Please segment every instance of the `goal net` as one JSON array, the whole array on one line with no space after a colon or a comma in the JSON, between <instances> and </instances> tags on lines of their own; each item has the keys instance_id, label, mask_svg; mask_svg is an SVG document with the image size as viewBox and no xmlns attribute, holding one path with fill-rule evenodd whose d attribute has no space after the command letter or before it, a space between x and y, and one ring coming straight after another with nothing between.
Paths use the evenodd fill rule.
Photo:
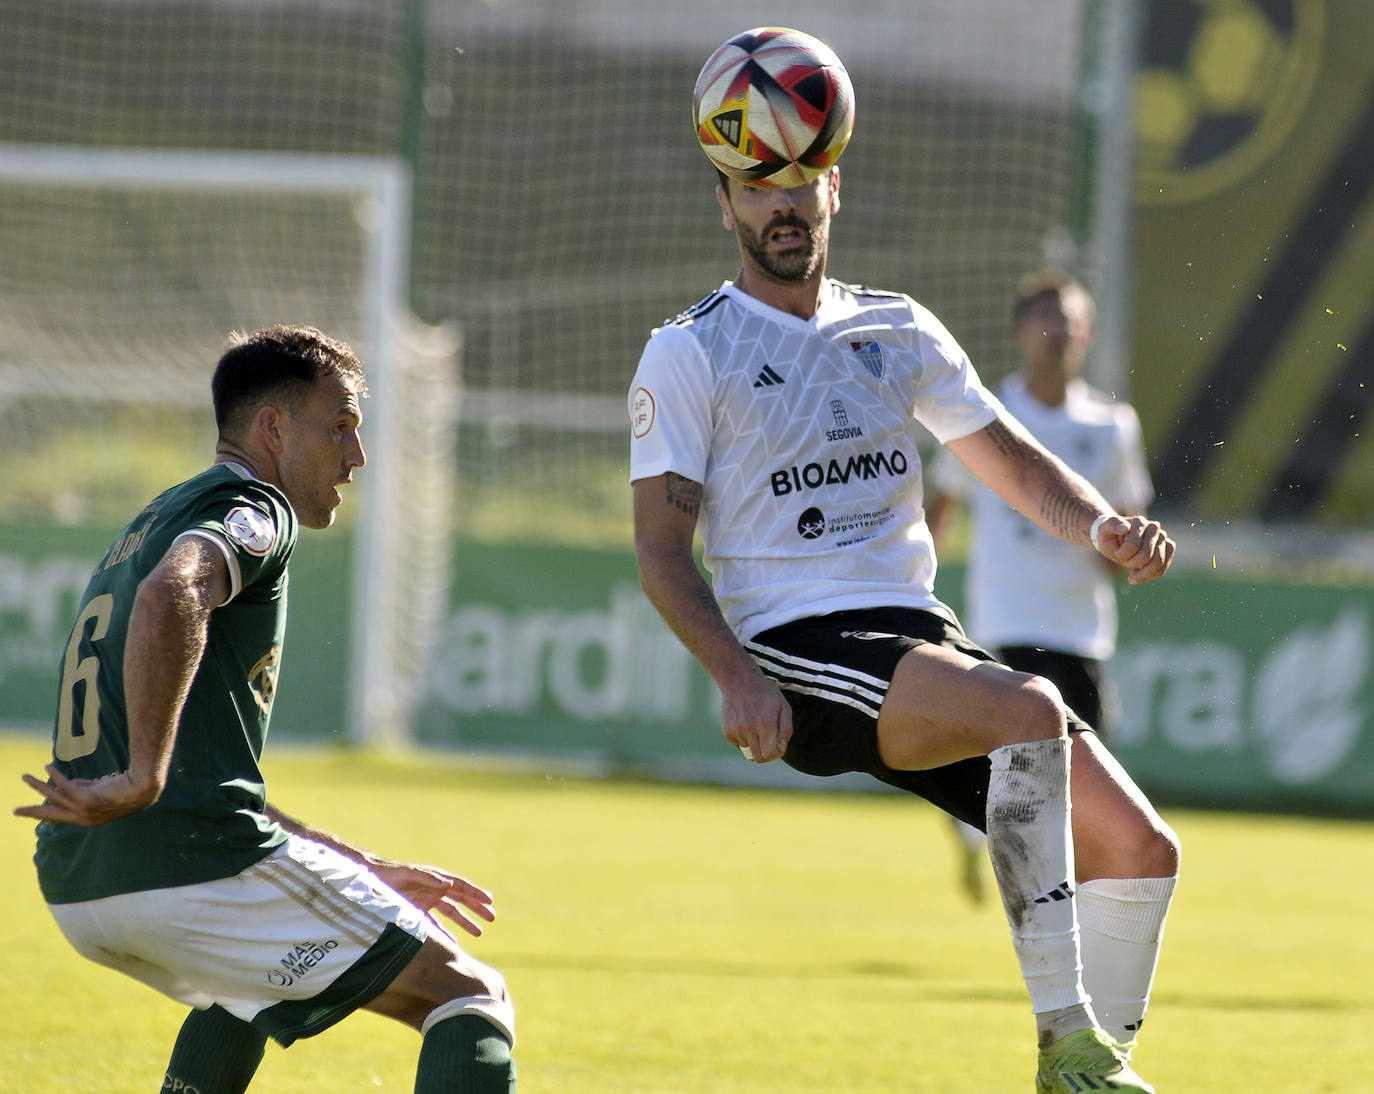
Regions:
<instances>
[{"instance_id":1,"label":"goal net","mask_svg":"<svg viewBox=\"0 0 1374 1094\"><path fill-rule=\"evenodd\" d=\"M467 342L462 460L467 518L474 534L583 537L628 542L624 392L648 332L735 274L739 256L716 207L713 173L692 136L689 99L701 62L729 34L781 18L775 5L700 0L677 5L432 5L431 60L428 76L415 303L423 315L457 313ZM941 317L989 379L1013 368L1009 303L1018 276L1049 262L1081 271L1105 297L1093 249L1093 132L1080 80L1097 54L1090 3L1079 0L924 0L905 4L845 5L804 1L787 5L786 21L831 43L849 67L857 98L856 131L842 162L843 206L833 225L830 273L842 279L909 292Z\"/></svg>"},{"instance_id":2,"label":"goal net","mask_svg":"<svg viewBox=\"0 0 1374 1094\"><path fill-rule=\"evenodd\" d=\"M371 667L349 707L361 735L406 723L407 681L425 640L425 615L442 609L447 549L407 554L395 535L448 536L447 514L461 513L461 536L488 540L625 546L630 540L624 394L648 331L735 274L738 254L720 224L710 169L690 133L690 94L700 62L728 35L777 20L776 5L723 0L661 5L624 0L572 5L553 0L280 0L0 0L0 454L12 475L0 511L38 513L69 522L121 519L171 475L197 469L209 442L202 376L230 328L308 321L361 347L382 390L367 414L372 465L360 480L372 514L417 492L394 487L429 473L427 503L391 524L368 518L352 664ZM1094 18L1102 0L933 0L843 7L824 0L794 0L785 19L831 43L849 66L859 105L829 269L837 278L908 291L939 314L990 380L1012 368L1008 300L1018 276L1049 261L1084 272L1110 311L1113 264L1098 245L1091 118L1111 81L1095 69ZM463 395L455 395L455 332L461 332Z\"/></svg>"},{"instance_id":3,"label":"goal net","mask_svg":"<svg viewBox=\"0 0 1374 1094\"><path fill-rule=\"evenodd\" d=\"M403 309L403 282L409 226L408 170L397 160L384 158L0 144L0 246L7 254L0 294L0 445L10 486L0 501L0 519L119 526L157 490L202 469L216 437L208 396L208 369L224 348L227 333L284 322L308 322L356 346L369 366L368 436L389 454L362 478L363 519L346 519L354 531L349 702L350 735L374 740L401 731L421 660L448 589L448 506L431 500L451 498L457 396L455 343L440 330L424 330Z\"/></svg>"}]
</instances>

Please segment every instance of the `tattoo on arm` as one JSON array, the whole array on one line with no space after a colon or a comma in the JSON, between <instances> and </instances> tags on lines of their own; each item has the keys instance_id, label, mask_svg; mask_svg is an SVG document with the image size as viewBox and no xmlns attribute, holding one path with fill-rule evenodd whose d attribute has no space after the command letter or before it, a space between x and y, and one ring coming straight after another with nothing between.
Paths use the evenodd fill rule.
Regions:
<instances>
[{"instance_id":1,"label":"tattoo on arm","mask_svg":"<svg viewBox=\"0 0 1374 1094\"><path fill-rule=\"evenodd\" d=\"M1007 456L1016 456L1022 454L1022 446L1018 443L1019 439L1005 424L1001 419L996 419L986 427L986 437L994 443L1000 455Z\"/></svg>"},{"instance_id":2,"label":"tattoo on arm","mask_svg":"<svg viewBox=\"0 0 1374 1094\"><path fill-rule=\"evenodd\" d=\"M1072 493L1052 486L1041 500L1040 516L1050 529L1068 542L1087 542L1080 539L1084 510L1084 501ZM1041 459L1040 455L1027 447L1020 436L999 419L987 426L987 435L1002 456L1024 462L1035 462Z\"/></svg>"},{"instance_id":3,"label":"tattoo on arm","mask_svg":"<svg viewBox=\"0 0 1374 1094\"><path fill-rule=\"evenodd\" d=\"M703 491L701 484L672 472L667 472L665 476L667 491L666 499L668 504L696 519L699 512Z\"/></svg>"},{"instance_id":4,"label":"tattoo on arm","mask_svg":"<svg viewBox=\"0 0 1374 1094\"><path fill-rule=\"evenodd\" d=\"M1081 526L1083 506L1079 499L1052 489L1044 497L1041 507L1041 515L1057 534L1070 542L1078 542L1078 530Z\"/></svg>"}]
</instances>

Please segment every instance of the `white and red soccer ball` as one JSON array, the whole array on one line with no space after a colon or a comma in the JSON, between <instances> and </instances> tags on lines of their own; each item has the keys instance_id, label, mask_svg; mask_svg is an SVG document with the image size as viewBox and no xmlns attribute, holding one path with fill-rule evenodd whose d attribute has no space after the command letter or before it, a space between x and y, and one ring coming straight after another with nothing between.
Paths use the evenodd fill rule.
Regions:
<instances>
[{"instance_id":1,"label":"white and red soccer ball","mask_svg":"<svg viewBox=\"0 0 1374 1094\"><path fill-rule=\"evenodd\" d=\"M732 178L755 187L788 188L808 183L836 163L852 135L855 110L854 95L849 76L835 52L811 35L785 28L763 26L732 37L711 55L699 74L693 94L693 117L699 143L716 168Z\"/></svg>"}]
</instances>

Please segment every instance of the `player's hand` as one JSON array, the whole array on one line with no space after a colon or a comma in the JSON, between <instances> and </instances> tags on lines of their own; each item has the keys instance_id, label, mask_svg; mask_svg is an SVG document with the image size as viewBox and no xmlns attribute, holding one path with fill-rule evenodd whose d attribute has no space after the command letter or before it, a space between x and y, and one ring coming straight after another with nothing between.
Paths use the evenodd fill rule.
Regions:
<instances>
[{"instance_id":1,"label":"player's hand","mask_svg":"<svg viewBox=\"0 0 1374 1094\"><path fill-rule=\"evenodd\" d=\"M734 688L722 689L722 732L726 739L741 751L745 758L761 764L773 761L784 754L792 734L792 711L784 696L772 682L760 672L746 683Z\"/></svg>"},{"instance_id":2,"label":"player's hand","mask_svg":"<svg viewBox=\"0 0 1374 1094\"><path fill-rule=\"evenodd\" d=\"M138 781L127 771L95 779L67 779L53 763L44 767L50 781L45 782L30 774L22 774L22 781L46 799L42 804L17 807L14 815L36 820L72 824L84 827L94 827L139 811L156 801L160 791L157 787Z\"/></svg>"},{"instance_id":3,"label":"player's hand","mask_svg":"<svg viewBox=\"0 0 1374 1094\"><path fill-rule=\"evenodd\" d=\"M1098 536L1099 552L1108 559L1126 568L1129 572L1128 582L1133 585L1145 583L1162 576L1167 572L1176 551L1176 545L1158 522L1142 516L1124 517L1114 516L1108 518L1100 527Z\"/></svg>"},{"instance_id":4,"label":"player's hand","mask_svg":"<svg viewBox=\"0 0 1374 1094\"><path fill-rule=\"evenodd\" d=\"M483 929L477 918L489 923L495 919L492 894L460 877L441 869L430 866L375 861L370 864L374 872L401 895L434 918L436 913L455 923L467 933L475 937L482 934Z\"/></svg>"}]
</instances>

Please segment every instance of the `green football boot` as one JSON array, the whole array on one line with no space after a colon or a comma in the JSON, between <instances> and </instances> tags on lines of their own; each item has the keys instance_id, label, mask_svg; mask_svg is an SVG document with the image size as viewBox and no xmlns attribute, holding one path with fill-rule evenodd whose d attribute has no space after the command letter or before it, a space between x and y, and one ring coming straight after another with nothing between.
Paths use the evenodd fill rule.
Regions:
<instances>
[{"instance_id":1,"label":"green football boot","mask_svg":"<svg viewBox=\"0 0 1374 1094\"><path fill-rule=\"evenodd\" d=\"M1129 1064L1133 1053L1137 1045L1137 1041L1133 1039L1128 1041L1123 1041L1112 1038L1111 1039L1118 1053L1126 1064Z\"/></svg>"},{"instance_id":2,"label":"green football boot","mask_svg":"<svg viewBox=\"0 0 1374 1094\"><path fill-rule=\"evenodd\" d=\"M1154 1089L1133 1071L1110 1037L1096 1028L1078 1031L1060 1038L1040 1053L1036 1085L1037 1094L1088 1094L1101 1091L1118 1091L1130 1094L1155 1094Z\"/></svg>"}]
</instances>

